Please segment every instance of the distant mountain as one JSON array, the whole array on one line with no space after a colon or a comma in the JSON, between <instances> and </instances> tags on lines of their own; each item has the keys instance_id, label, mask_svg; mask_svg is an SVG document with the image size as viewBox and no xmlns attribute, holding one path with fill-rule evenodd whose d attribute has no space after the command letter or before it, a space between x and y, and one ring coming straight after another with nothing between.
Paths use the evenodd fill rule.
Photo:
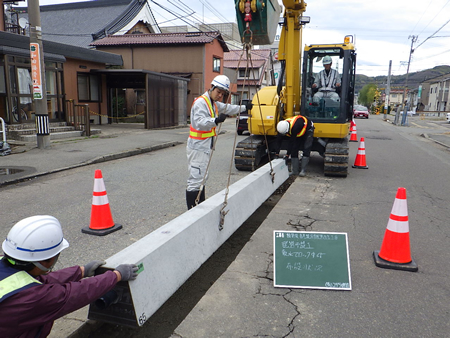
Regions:
<instances>
[{"instance_id":1,"label":"distant mountain","mask_svg":"<svg viewBox=\"0 0 450 338\"><path fill-rule=\"evenodd\" d=\"M408 80L408 88L413 89L418 88L421 82L441 75L450 73L450 66L446 66L437 66L431 69L424 70L422 71L409 73ZM387 83L387 75L383 76L369 77L370 76L356 74L356 81L355 85L357 94L366 84L374 83L377 84L379 88L385 88ZM405 84L406 74L403 75L391 76L391 88L396 88L403 89Z\"/></svg>"}]
</instances>

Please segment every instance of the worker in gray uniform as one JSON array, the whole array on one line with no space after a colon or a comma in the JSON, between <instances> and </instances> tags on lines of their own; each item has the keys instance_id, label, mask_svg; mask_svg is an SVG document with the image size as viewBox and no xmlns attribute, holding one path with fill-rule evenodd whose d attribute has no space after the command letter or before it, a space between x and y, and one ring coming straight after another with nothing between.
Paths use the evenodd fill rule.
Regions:
<instances>
[{"instance_id":1,"label":"worker in gray uniform","mask_svg":"<svg viewBox=\"0 0 450 338\"><path fill-rule=\"evenodd\" d=\"M313 100L316 104L323 98L329 98L334 101L339 101L339 94L336 92L340 89L341 83L341 79L340 75L337 70L331 68L332 66L332 58L328 55L323 58L323 65L324 69L317 74L316 74L314 82L312 88L319 91L314 95Z\"/></svg>"},{"instance_id":2,"label":"worker in gray uniform","mask_svg":"<svg viewBox=\"0 0 450 338\"><path fill-rule=\"evenodd\" d=\"M187 181L186 198L188 210L196 205L198 200L199 204L205 200L205 187L201 185L208 177L207 169L216 134L216 126L225 121L226 117L236 115L247 110L247 106L251 109L252 104L244 105L236 105L226 104L222 102L224 96L228 94L230 89L230 81L226 75L217 75L211 83L211 88L202 95L194 100L191 110L190 119L191 124L189 137L187 143L187 155L189 176Z\"/></svg>"}]
</instances>

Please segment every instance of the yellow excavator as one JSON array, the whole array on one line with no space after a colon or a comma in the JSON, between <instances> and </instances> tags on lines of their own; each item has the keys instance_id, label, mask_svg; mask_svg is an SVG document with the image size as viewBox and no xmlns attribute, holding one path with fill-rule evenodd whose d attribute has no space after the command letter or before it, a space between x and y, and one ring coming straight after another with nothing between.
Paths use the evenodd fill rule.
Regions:
<instances>
[{"instance_id":1,"label":"yellow excavator","mask_svg":"<svg viewBox=\"0 0 450 338\"><path fill-rule=\"evenodd\" d=\"M280 20L281 8L277 0L235 0L236 13L239 30L243 43L249 45L267 45L273 43L278 23L282 26L278 50L278 59L282 65L278 85L265 87L258 91L252 99L253 107L249 113L248 124L250 136L238 143L235 150L235 165L238 170L253 170L266 162L275 149L277 131L276 126L279 121L300 114L312 120L315 127L313 149L324 157L324 174L328 176L346 177L348 173L348 138L350 123L353 117L353 109L355 78L356 52L351 36L346 36L343 43L314 45L305 46L302 60L302 28L310 19L302 15L306 9L306 3L302 0L283 0L284 12ZM313 99L316 90L313 86L315 76L323 67L321 62L325 56L332 57L333 68L336 68L341 76L341 85L338 93L339 99L333 100L329 98Z\"/></svg>"}]
</instances>

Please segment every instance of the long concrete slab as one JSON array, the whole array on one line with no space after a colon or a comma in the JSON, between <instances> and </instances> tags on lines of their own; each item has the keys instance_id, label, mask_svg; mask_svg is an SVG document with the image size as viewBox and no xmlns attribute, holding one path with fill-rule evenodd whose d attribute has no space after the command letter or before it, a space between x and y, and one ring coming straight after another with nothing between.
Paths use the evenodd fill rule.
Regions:
<instances>
[{"instance_id":1,"label":"long concrete slab","mask_svg":"<svg viewBox=\"0 0 450 338\"><path fill-rule=\"evenodd\" d=\"M138 277L135 281L119 283L114 290L113 297L118 302L103 309L98 303L91 304L88 318L102 321L130 326L142 326L212 254L246 221L261 204L274 193L289 176L284 160L278 159L272 162L273 172L269 164L251 173L229 187L226 207L222 210L227 214L221 220L221 213L226 193L225 189L146 236L108 259L105 268L112 269L123 263L133 263L140 266L140 272ZM223 219L223 230L219 229Z\"/></svg>"}]
</instances>

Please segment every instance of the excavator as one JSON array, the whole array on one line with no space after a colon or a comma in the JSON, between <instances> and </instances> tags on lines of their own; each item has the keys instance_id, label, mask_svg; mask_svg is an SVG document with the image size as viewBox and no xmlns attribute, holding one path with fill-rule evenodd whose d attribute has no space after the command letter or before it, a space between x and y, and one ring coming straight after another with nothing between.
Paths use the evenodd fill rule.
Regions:
<instances>
[{"instance_id":1,"label":"excavator","mask_svg":"<svg viewBox=\"0 0 450 338\"><path fill-rule=\"evenodd\" d=\"M280 21L281 7L276 0L235 0L236 15L240 35L245 46L273 44L278 23L282 26L279 44L278 57L281 67L278 85L264 87L252 97L253 109L249 112L248 127L251 135L238 143L235 150L235 167L239 170L251 171L266 163L275 152L277 131L277 122L300 114L312 120L315 126L314 139L312 150L317 152L324 158L324 172L325 176L347 177L349 153L348 138L350 123L353 117L353 108L355 81L356 51L352 36L346 36L342 43L309 45L304 47L302 59L302 29L310 18L303 16L307 5L303 0L283 0L284 12ZM313 86L315 76L323 67L321 62L325 56L331 57L333 67L338 69L341 79L341 85L338 91L339 100L324 97L319 100L313 99L316 90ZM288 146L283 144L282 150Z\"/></svg>"}]
</instances>

